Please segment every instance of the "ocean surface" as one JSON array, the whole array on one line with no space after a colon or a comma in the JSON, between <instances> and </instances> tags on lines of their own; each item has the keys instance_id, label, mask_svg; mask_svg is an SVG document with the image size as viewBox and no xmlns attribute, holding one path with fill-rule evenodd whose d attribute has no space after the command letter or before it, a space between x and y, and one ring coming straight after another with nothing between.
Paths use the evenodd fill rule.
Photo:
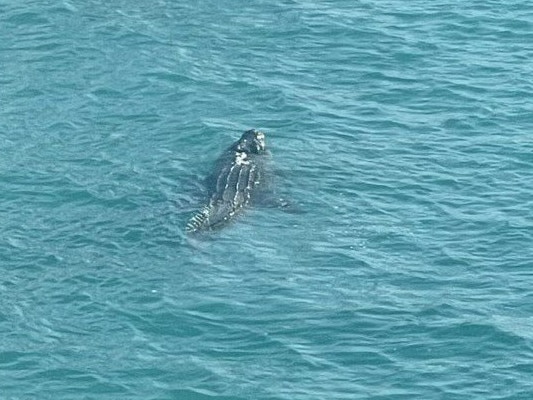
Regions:
<instances>
[{"instance_id":1,"label":"ocean surface","mask_svg":"<svg viewBox=\"0 0 533 400\"><path fill-rule=\"evenodd\" d=\"M533 399L533 3L529 0L412 0L104 1L100 0L34 1L3 0L0 11L0 399L133 399L237 400L388 399ZM220 153L250 127L264 130L272 156L271 176L275 177L275 195L289 200L289 209L258 205L224 228L199 237L185 234L185 224L205 200L204 180Z\"/></svg>"}]
</instances>

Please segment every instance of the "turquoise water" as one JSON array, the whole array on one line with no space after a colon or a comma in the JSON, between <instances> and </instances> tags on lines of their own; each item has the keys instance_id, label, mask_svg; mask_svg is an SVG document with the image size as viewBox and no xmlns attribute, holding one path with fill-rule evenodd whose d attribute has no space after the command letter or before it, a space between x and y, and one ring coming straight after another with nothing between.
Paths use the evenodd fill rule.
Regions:
<instances>
[{"instance_id":1,"label":"turquoise water","mask_svg":"<svg viewBox=\"0 0 533 400\"><path fill-rule=\"evenodd\" d=\"M533 6L530 1L334 1L286 0L264 1L7 1L0 3L0 205L2 232L0 239L0 399L480 399L533 399ZM278 193L291 201L291 212L269 207L255 207L225 229L197 239L184 234L185 223L204 200L202 181L221 151L252 126L264 131L273 156Z\"/></svg>"}]
</instances>

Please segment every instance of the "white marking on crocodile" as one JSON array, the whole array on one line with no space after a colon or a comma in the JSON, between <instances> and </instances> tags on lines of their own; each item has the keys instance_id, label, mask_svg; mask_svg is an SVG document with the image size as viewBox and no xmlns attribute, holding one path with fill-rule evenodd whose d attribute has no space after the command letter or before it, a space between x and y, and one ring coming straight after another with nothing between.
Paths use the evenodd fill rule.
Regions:
<instances>
[{"instance_id":1,"label":"white marking on crocodile","mask_svg":"<svg viewBox=\"0 0 533 400\"><path fill-rule=\"evenodd\" d=\"M252 165L250 171L249 179L247 187L248 191L248 194L251 189L252 189L256 182L254 181L256 180L255 173L255 165Z\"/></svg>"},{"instance_id":2,"label":"white marking on crocodile","mask_svg":"<svg viewBox=\"0 0 533 400\"><path fill-rule=\"evenodd\" d=\"M235 163L238 165L245 165L250 164L250 161L247 160L247 154L244 152L236 152L236 154Z\"/></svg>"},{"instance_id":3,"label":"white marking on crocodile","mask_svg":"<svg viewBox=\"0 0 533 400\"><path fill-rule=\"evenodd\" d=\"M226 183L224 189L224 193L228 189L233 171L235 168L237 164L233 164L230 169L227 175L226 179Z\"/></svg>"},{"instance_id":4,"label":"white marking on crocodile","mask_svg":"<svg viewBox=\"0 0 533 400\"><path fill-rule=\"evenodd\" d=\"M234 206L237 206L238 204L238 200L237 202L240 193L239 190L239 184L242 178L242 174L245 169L246 168L242 168L239 170L239 174L237 178L236 184L235 193L233 201Z\"/></svg>"},{"instance_id":5,"label":"white marking on crocodile","mask_svg":"<svg viewBox=\"0 0 533 400\"><path fill-rule=\"evenodd\" d=\"M191 218L188 223L186 227L186 230L191 232L199 229L203 226L208 226L209 224L209 218L210 212L209 207L206 206Z\"/></svg>"}]
</instances>

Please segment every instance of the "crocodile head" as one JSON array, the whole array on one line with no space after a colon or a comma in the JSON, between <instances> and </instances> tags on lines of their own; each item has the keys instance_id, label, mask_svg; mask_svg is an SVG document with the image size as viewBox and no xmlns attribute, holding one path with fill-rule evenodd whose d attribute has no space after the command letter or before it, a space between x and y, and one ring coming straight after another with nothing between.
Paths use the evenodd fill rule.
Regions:
<instances>
[{"instance_id":1,"label":"crocodile head","mask_svg":"<svg viewBox=\"0 0 533 400\"><path fill-rule=\"evenodd\" d=\"M241 152L260 154L265 151L265 137L264 133L254 129L252 129L245 132L241 137L238 142L237 151L243 151Z\"/></svg>"}]
</instances>

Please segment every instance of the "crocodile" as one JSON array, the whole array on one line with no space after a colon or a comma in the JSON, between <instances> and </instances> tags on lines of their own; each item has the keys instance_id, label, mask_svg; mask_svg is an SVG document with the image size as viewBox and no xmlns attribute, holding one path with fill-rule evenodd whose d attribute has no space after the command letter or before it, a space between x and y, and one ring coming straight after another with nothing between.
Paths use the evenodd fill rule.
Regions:
<instances>
[{"instance_id":1,"label":"crocodile","mask_svg":"<svg viewBox=\"0 0 533 400\"><path fill-rule=\"evenodd\" d=\"M214 170L207 180L208 200L201 210L192 216L186 226L186 232L195 232L216 229L228 223L244 209L252 200L264 180L265 159L268 153L265 144L265 133L252 129L243 133L240 139L231 145L216 162Z\"/></svg>"}]
</instances>

